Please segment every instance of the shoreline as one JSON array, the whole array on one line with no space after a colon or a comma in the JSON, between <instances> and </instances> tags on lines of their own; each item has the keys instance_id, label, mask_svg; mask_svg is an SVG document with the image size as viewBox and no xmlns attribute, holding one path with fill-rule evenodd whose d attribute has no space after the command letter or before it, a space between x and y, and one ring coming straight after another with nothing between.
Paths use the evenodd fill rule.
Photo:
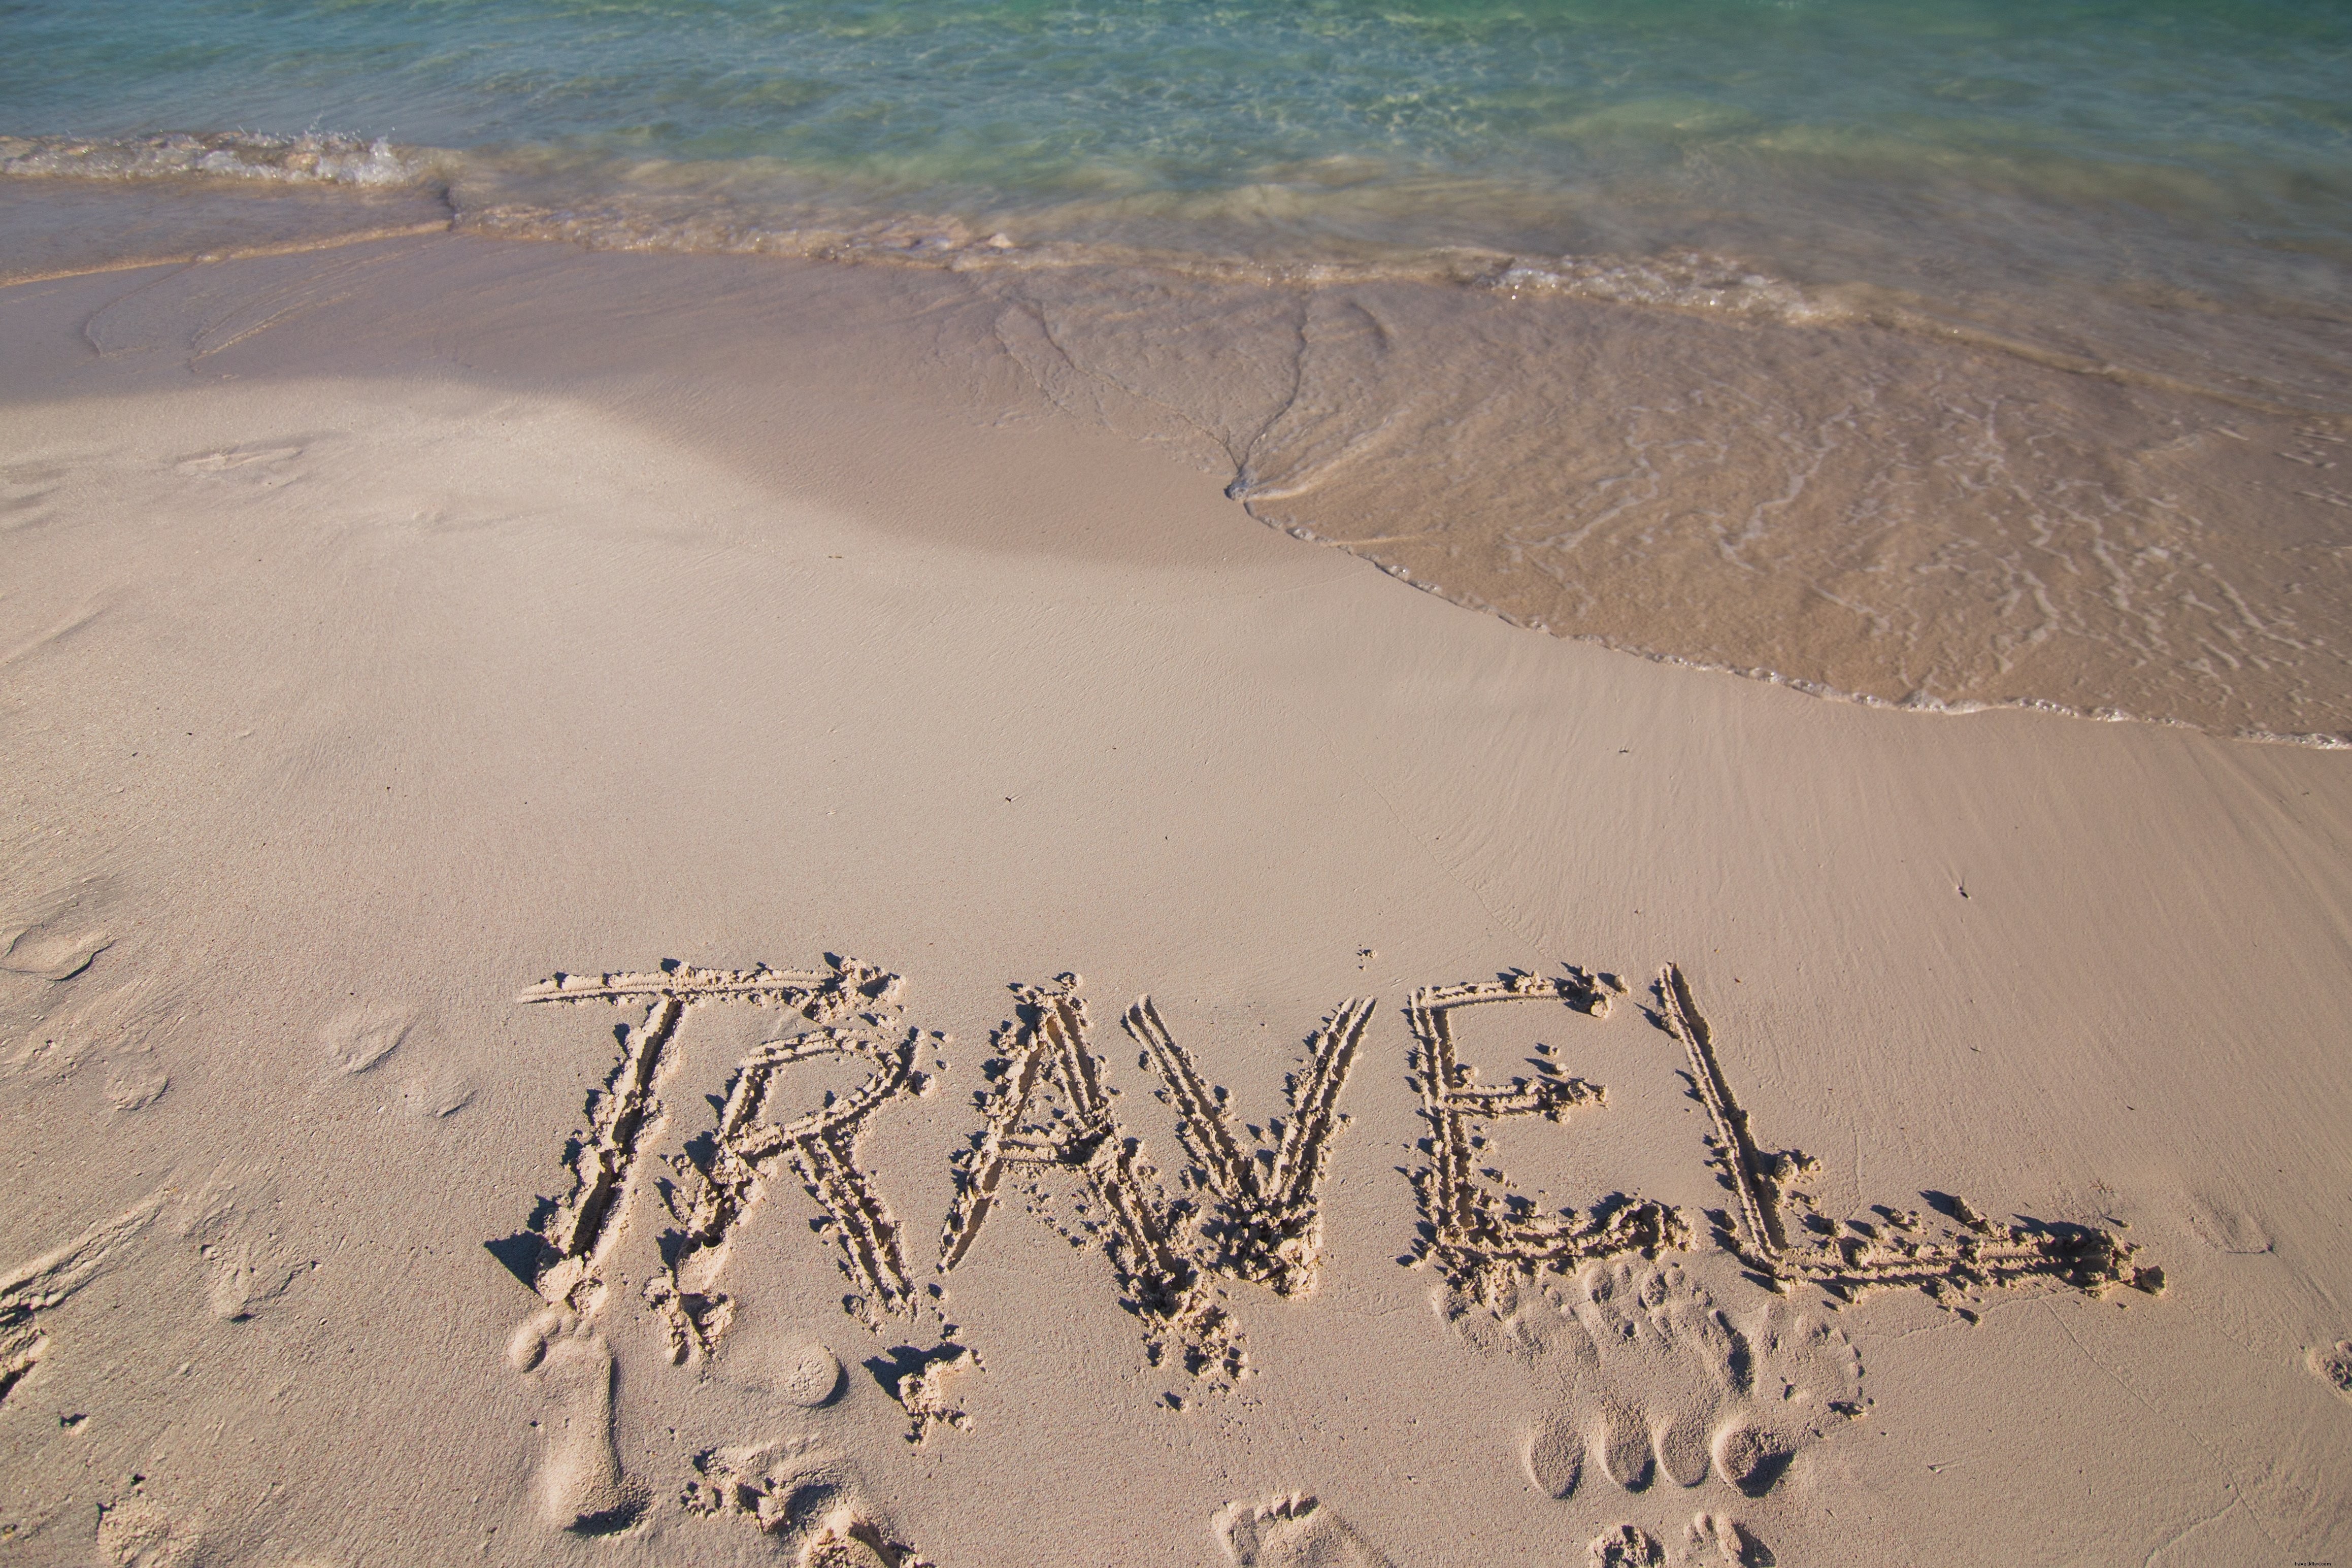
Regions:
<instances>
[{"instance_id":1,"label":"shoreline","mask_svg":"<svg viewBox=\"0 0 2352 1568\"><path fill-rule=\"evenodd\" d=\"M123 1551L541 1562L772 1561L832 1528L759 1511L820 1486L828 1510L931 1562L1428 1565L1571 1557L1621 1528L1706 1563L1736 1528L1788 1563L1938 1563L2024 1553L2326 1557L2352 1542L2343 1400L2323 1374L2352 1287L2340 1192L2352 1103L2334 1044L2352 998L2352 777L2330 753L2014 711L1937 726L1519 631L1307 548L1225 501L1212 434L969 351L1003 316L812 266L582 257L440 238L4 289L6 536L21 568L0 602L12 800L0 1081L18 1200L0 1209L0 1270L72 1246L71 1290L31 1312L44 1348L0 1401L0 1527L37 1557ZM1160 1364L1076 1164L1019 1176L950 1270L933 1261L1002 1082L1070 973L1117 1122L1162 1176L1199 1166L1133 998L1267 1144L1350 996L1374 1003L1325 1129L1311 1286L1211 1275L1249 1375ZM1562 1299L1463 1301L1414 1251L1445 1108L1412 1084L1429 988L1564 970L1625 983L1601 1018L1565 989L1462 1015L1454 1039L1484 1083L1583 1079L1607 1094L1483 1127L1499 1178L1543 1208L1651 1200L1684 1217L1688 1239L1544 1275ZM2163 1270L2161 1293L2039 1278L1950 1291L1765 1289L1709 1214L1730 1205L1686 1052L1642 988L1676 964L1757 1152L1857 1247L1962 1222L2085 1227ZM916 1031L907 1090L845 1134L864 1190L895 1224L913 1309L865 1326L856 1255L780 1158L689 1279L674 1259L692 1162L767 1041L824 1027ZM628 1155L593 1301L496 1251L572 1199L572 1136ZM661 964L736 973L766 963L812 993L762 1009L698 1000L674 1028L605 1002L517 1004L558 975L644 975L655 998L690 985ZM1727 1479L1726 1432L1766 1428L1686 1315L1711 1308L1811 1402L1772 1470ZM640 1148L597 1108L633 1046L669 1040ZM731 1303L711 1346L674 1364L663 1280ZM1656 1419L1638 1490L1588 1425L1623 1405ZM904 988L828 1011L829 953L887 967ZM1607 1344L1617 1271L1672 1304ZM792 1394L813 1340L840 1368L827 1398ZM866 1068L817 1063L791 1093L851 1092ZM1684 1482L1683 1410L1714 1448Z\"/></svg>"},{"instance_id":2,"label":"shoreline","mask_svg":"<svg viewBox=\"0 0 2352 1568\"><path fill-rule=\"evenodd\" d=\"M773 258L830 265L905 267L961 273L1118 270L1200 284L1284 288L1410 284L1492 291L1515 299L1563 299L1796 327L1875 328L2058 371L2285 419L2352 420L2342 385L2303 398L2266 394L2241 371L2200 375L2193 361L2164 369L2101 352L2095 342L2038 341L2027 314L2006 328L1951 301L1858 278L1801 280L1696 243L1641 253L1557 253L1543 246L1462 241L1381 242L1341 235L1301 235L1251 246L1249 225L1197 221L1190 243L1046 234L1023 241L958 214L811 195L762 207L740 203L722 187L700 193L623 191L500 200L499 174L463 172L477 153L344 135L281 136L240 132L167 133L121 139L0 134L0 190L18 194L40 186L120 193L147 192L182 202L296 195L323 204L408 198L445 211L448 233L496 240L572 245L589 252ZM2254 321L2281 313L2284 300L2245 301ZM2328 313L2309 305L2285 316L2336 324ZM1145 233L1188 227L1172 216L1140 227ZM2180 307L2226 310L2218 299ZM2209 340L2204 349L2218 360L2225 345Z\"/></svg>"},{"instance_id":3,"label":"shoreline","mask_svg":"<svg viewBox=\"0 0 2352 1568\"><path fill-rule=\"evenodd\" d=\"M1551 633L1871 706L1950 711L2016 707L2191 727L2254 741L2332 747L2352 737L2334 580L2347 569L2331 531L2345 499L2328 482L2345 439L2325 417L2282 418L1883 329L1711 320L1705 311L1406 282L1244 285L1094 265L1031 272L590 249L484 237L404 214L392 227L457 246L449 275L509 296L534 275L584 300L592 276L764 302L755 268L835 267L850 276L824 287L889 344L858 370L919 384L921 353L955 361L948 378L1022 409L1045 403L1148 441L1185 446L1266 527L1340 548L1461 605ZM68 181L51 212L11 181L13 235L83 230L119 252L151 235L263 216L281 232L235 246L264 256L367 245L371 231L320 230L364 211L288 191L128 202ZM224 258L219 239L177 249L185 266ZM949 320L957 343L924 346L925 317ZM612 325L583 313L573 330L593 336Z\"/></svg>"}]
</instances>

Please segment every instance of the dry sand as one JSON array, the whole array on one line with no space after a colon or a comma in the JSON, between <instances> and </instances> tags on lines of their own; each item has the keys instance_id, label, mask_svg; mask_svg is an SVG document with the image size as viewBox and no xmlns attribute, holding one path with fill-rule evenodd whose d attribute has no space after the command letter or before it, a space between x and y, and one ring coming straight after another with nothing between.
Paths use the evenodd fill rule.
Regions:
<instances>
[{"instance_id":1,"label":"dry sand","mask_svg":"<svg viewBox=\"0 0 2352 1568\"><path fill-rule=\"evenodd\" d=\"M0 1560L30 1563L929 1563L945 1567L1253 1563L2300 1563L2352 1559L2352 758L2021 712L1945 716L1872 711L1519 631L1249 520L1182 441L1138 440L1040 388L939 277L429 237L0 289L0 765L9 807L0 904Z\"/></svg>"}]
</instances>

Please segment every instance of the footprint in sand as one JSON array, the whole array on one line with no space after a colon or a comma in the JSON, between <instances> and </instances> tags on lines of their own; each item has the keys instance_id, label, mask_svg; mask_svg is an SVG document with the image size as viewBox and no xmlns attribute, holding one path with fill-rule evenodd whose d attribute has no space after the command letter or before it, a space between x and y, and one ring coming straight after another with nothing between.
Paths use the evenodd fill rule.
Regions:
<instances>
[{"instance_id":1,"label":"footprint in sand","mask_svg":"<svg viewBox=\"0 0 2352 1568\"><path fill-rule=\"evenodd\" d=\"M100 1507L96 1533L100 1560L112 1568L177 1568L196 1559L201 1544L201 1527L194 1521L174 1519L142 1490L142 1478L135 1478L130 1493Z\"/></svg>"},{"instance_id":2,"label":"footprint in sand","mask_svg":"<svg viewBox=\"0 0 2352 1568\"><path fill-rule=\"evenodd\" d=\"M0 1056L0 1070L61 1083L89 1064L107 1068L109 1103L120 1110L139 1108L125 1102L140 1098L140 1091L163 1077L157 1047L169 1038L182 1009L183 992L150 974L100 990L58 990L59 1003ZM85 974L76 984L88 988L93 979Z\"/></svg>"},{"instance_id":3,"label":"footprint in sand","mask_svg":"<svg viewBox=\"0 0 2352 1568\"><path fill-rule=\"evenodd\" d=\"M878 1512L868 1503L859 1473L847 1462L815 1448L812 1439L801 1438L748 1447L706 1450L693 1458L697 1479L688 1482L678 1500L690 1513L743 1519L772 1538L802 1568L927 1568L911 1548L895 1540Z\"/></svg>"},{"instance_id":4,"label":"footprint in sand","mask_svg":"<svg viewBox=\"0 0 2352 1568\"><path fill-rule=\"evenodd\" d=\"M21 1072L53 1082L63 1082L88 1063L104 1068L103 1101L114 1113L143 1110L163 1097L172 1081L156 1050L157 1037L168 1035L178 1007L177 993L147 975L96 994L61 990L57 994L72 1001L51 1011L10 1049L0 1050L0 1072ZM83 975L77 984L89 986L90 977Z\"/></svg>"},{"instance_id":5,"label":"footprint in sand","mask_svg":"<svg viewBox=\"0 0 2352 1568\"><path fill-rule=\"evenodd\" d=\"M1700 1562L1708 1546L1713 1546L1716 1560L1733 1568L1769 1568L1778 1559L1739 1523L1720 1514L1699 1513L1696 1515L1685 1531L1691 1552L1686 1561Z\"/></svg>"},{"instance_id":6,"label":"footprint in sand","mask_svg":"<svg viewBox=\"0 0 2352 1568\"><path fill-rule=\"evenodd\" d=\"M1602 1482L1636 1493L1660 1482L1693 1489L1712 1477L1752 1498L1770 1490L1797 1454L1860 1409L1860 1362L1844 1336L1822 1316L1769 1295L1736 1321L1675 1267L1619 1262L1591 1265L1568 1285L1506 1282L1500 1300L1479 1301L1442 1291L1438 1311L1476 1347L1521 1361L1536 1378L1546 1406L1522 1437L1520 1458L1529 1481L1559 1500Z\"/></svg>"},{"instance_id":7,"label":"footprint in sand","mask_svg":"<svg viewBox=\"0 0 2352 1568\"><path fill-rule=\"evenodd\" d=\"M288 1250L273 1220L281 1201L267 1176L232 1168L217 1172L179 1198L173 1228L205 1260L209 1276L205 1302L214 1316L224 1322L242 1322L254 1319L283 1299L318 1266L317 1260Z\"/></svg>"},{"instance_id":8,"label":"footprint in sand","mask_svg":"<svg viewBox=\"0 0 2352 1568\"><path fill-rule=\"evenodd\" d=\"M414 1016L403 1010L379 1008L353 1009L340 1016L326 1028L322 1041L330 1068L341 1075L359 1075L376 1068L399 1049L415 1023Z\"/></svg>"},{"instance_id":9,"label":"footprint in sand","mask_svg":"<svg viewBox=\"0 0 2352 1568\"><path fill-rule=\"evenodd\" d=\"M205 1255L213 1267L213 1277L205 1297L211 1314L223 1322L244 1322L252 1320L281 1300L317 1264L312 1260L289 1261L275 1253L267 1241L257 1242L249 1239L221 1247L205 1247Z\"/></svg>"},{"instance_id":10,"label":"footprint in sand","mask_svg":"<svg viewBox=\"0 0 2352 1568\"><path fill-rule=\"evenodd\" d=\"M1630 1524L1619 1524L1588 1543L1588 1557L1592 1568L1654 1568L1664 1562L1664 1554L1658 1543L1643 1531Z\"/></svg>"},{"instance_id":11,"label":"footprint in sand","mask_svg":"<svg viewBox=\"0 0 2352 1568\"><path fill-rule=\"evenodd\" d=\"M1739 1525L1716 1515L1699 1513L1685 1531L1689 1551L1672 1554L1674 1564L1697 1564L1711 1559L1732 1568L1765 1568L1776 1560ZM1670 1561L1665 1545L1634 1525L1620 1523L1587 1543L1588 1561L1592 1568L1661 1568Z\"/></svg>"},{"instance_id":12,"label":"footprint in sand","mask_svg":"<svg viewBox=\"0 0 2352 1568\"><path fill-rule=\"evenodd\" d=\"M409 1078L400 1087L398 1103L408 1113L430 1121L446 1121L472 1105L478 1092L473 1081L453 1068L443 1066Z\"/></svg>"},{"instance_id":13,"label":"footprint in sand","mask_svg":"<svg viewBox=\"0 0 2352 1568\"><path fill-rule=\"evenodd\" d=\"M109 1107L116 1113L130 1113L145 1109L161 1098L170 1085L170 1075L147 1056L115 1063L104 1082L104 1095Z\"/></svg>"},{"instance_id":14,"label":"footprint in sand","mask_svg":"<svg viewBox=\"0 0 2352 1568\"><path fill-rule=\"evenodd\" d=\"M906 1441L920 1446L938 1427L969 1431L974 1427L974 1418L961 1406L953 1386L982 1366L975 1351L950 1342L928 1350L906 1345L895 1347L887 1357L869 1357L865 1364L877 1381L907 1412L910 1424Z\"/></svg>"},{"instance_id":15,"label":"footprint in sand","mask_svg":"<svg viewBox=\"0 0 2352 1568\"><path fill-rule=\"evenodd\" d=\"M1215 1515L1211 1525L1229 1561L1240 1568L1389 1568L1388 1561L1347 1523L1312 1496L1291 1494L1257 1504L1230 1504Z\"/></svg>"},{"instance_id":16,"label":"footprint in sand","mask_svg":"<svg viewBox=\"0 0 2352 1568\"><path fill-rule=\"evenodd\" d=\"M0 1274L0 1401L27 1377L50 1348L45 1316L92 1281L153 1218L164 1202L160 1190L111 1219L94 1224L75 1239Z\"/></svg>"},{"instance_id":17,"label":"footprint in sand","mask_svg":"<svg viewBox=\"0 0 2352 1568\"><path fill-rule=\"evenodd\" d=\"M89 967L96 956L113 943L110 935L89 923L78 890L58 894L32 907L0 915L0 971L57 982L71 979Z\"/></svg>"},{"instance_id":18,"label":"footprint in sand","mask_svg":"<svg viewBox=\"0 0 2352 1568\"><path fill-rule=\"evenodd\" d=\"M555 1410L543 1426L545 1447L534 1483L542 1517L550 1528L586 1535L611 1534L628 1528L642 1516L647 1499L624 1474L614 1438L613 1401L616 1366L605 1339L585 1329L569 1310L550 1307L519 1328L508 1350L510 1363L542 1384Z\"/></svg>"}]
</instances>

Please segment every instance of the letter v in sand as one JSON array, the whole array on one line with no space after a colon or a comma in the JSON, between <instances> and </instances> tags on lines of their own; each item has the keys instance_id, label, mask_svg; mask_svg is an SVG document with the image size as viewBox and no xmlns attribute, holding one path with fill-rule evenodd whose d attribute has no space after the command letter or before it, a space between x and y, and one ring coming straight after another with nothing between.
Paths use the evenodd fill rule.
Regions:
<instances>
[{"instance_id":1,"label":"letter v in sand","mask_svg":"<svg viewBox=\"0 0 2352 1568\"><path fill-rule=\"evenodd\" d=\"M957 1160L958 1194L943 1231L940 1271L952 1270L972 1246L1009 1167L1023 1166L1032 1181L1055 1166L1084 1175L1092 1202L1075 1205L1074 1239L1097 1239L1108 1254L1131 1307L1147 1324L1147 1348L1156 1365L1174 1348L1187 1372L1220 1384L1241 1375L1243 1357L1215 1281L1246 1279L1289 1296L1311 1288L1320 1250L1319 1187L1331 1138L1343 1121L1334 1110L1375 1003L1350 998L1308 1037L1305 1061L1287 1080L1288 1115L1268 1126L1276 1145L1244 1150L1221 1090L1210 1087L1147 996L1129 1009L1123 1022L1164 1084L1163 1098L1177 1112L1179 1142L1190 1158L1176 1194L1168 1193L1113 1112L1076 975L1063 975L1052 986L1019 988L1015 1020L996 1037L1002 1057L991 1064L992 1085L980 1095L987 1124Z\"/></svg>"}]
</instances>

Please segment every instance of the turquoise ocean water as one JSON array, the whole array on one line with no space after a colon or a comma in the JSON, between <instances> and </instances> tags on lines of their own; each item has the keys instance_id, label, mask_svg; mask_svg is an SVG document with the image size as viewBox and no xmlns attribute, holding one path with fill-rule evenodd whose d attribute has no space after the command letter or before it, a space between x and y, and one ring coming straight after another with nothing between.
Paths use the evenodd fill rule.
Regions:
<instances>
[{"instance_id":1,"label":"turquoise ocean water","mask_svg":"<svg viewBox=\"0 0 2352 1568\"><path fill-rule=\"evenodd\" d=\"M2163 317L2225 309L2268 324L2215 373L2250 395L2345 407L2339 332L2352 311L2352 8L2323 0L2122 4L2028 0L1131 0L1078 5L1023 0L99 0L0 7L0 134L124 141L166 133L331 134L443 152L461 204L606 224L640 240L745 247L809 233L879 236L905 245L1079 243L1155 254L1414 266L1456 252L1617 260L1699 252L1808 291L1876 290L1870 298L2188 375L2212 342L2169 343ZM2326 329L2327 344L2294 341L2298 319Z\"/></svg>"},{"instance_id":2,"label":"turquoise ocean water","mask_svg":"<svg viewBox=\"0 0 2352 1568\"><path fill-rule=\"evenodd\" d=\"M1234 493L1267 522L1342 543L1465 601L1622 646L1898 702L2024 702L2315 738L2352 737L2352 7L2336 0L91 0L0 5L0 173L55 188L241 186L422 201L465 231L621 248L753 252L945 267L998 278L1001 302L1125 387L1193 355L1212 371L1169 382L1233 458Z\"/></svg>"}]
</instances>

